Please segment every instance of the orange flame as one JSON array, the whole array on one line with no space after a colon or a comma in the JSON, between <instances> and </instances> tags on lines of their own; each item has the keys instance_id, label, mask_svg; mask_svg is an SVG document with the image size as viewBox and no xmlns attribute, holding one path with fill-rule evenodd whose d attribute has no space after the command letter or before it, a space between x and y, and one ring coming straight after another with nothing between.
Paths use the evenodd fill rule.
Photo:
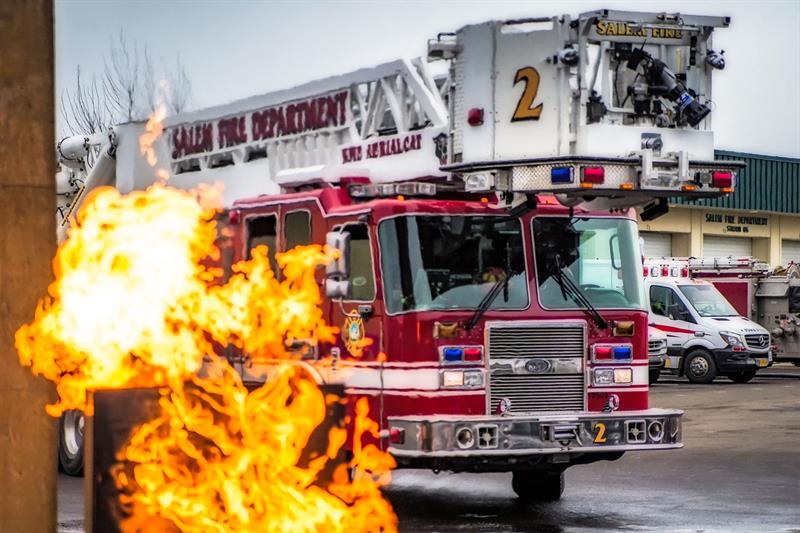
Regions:
<instances>
[{"instance_id":1,"label":"orange flame","mask_svg":"<svg viewBox=\"0 0 800 533\"><path fill-rule=\"evenodd\" d=\"M166 117L166 106L161 102L148 119L145 125L145 131L139 136L139 146L141 155L145 157L148 165L155 168L158 163L156 151L154 147L157 140L163 132L164 128L163 122ZM156 168L156 175L160 180L165 181L169 178L169 174L167 170L163 168Z\"/></svg>"},{"instance_id":2,"label":"orange flame","mask_svg":"<svg viewBox=\"0 0 800 533\"><path fill-rule=\"evenodd\" d=\"M336 329L325 325L318 305L321 300L313 269L328 262L331 255L315 245L276 255L286 279L278 281L270 269L266 248L255 248L252 259L234 266L235 273L225 285L211 285L222 273L203 264L203 259L220 257L216 244L215 210L202 207L192 194L156 184L144 192L135 192L124 196L112 189L99 190L88 199L66 241L59 249L54 264L56 279L49 289L50 298L41 301L32 324L22 326L15 337L22 364L57 384L59 402L47 408L53 417L68 409L90 409L86 402L86 389L161 385L186 379L200 368L204 355L214 352L210 340L223 345L232 344L254 356L287 358L286 341L313 338L330 343Z\"/></svg>"},{"instance_id":3,"label":"orange flame","mask_svg":"<svg viewBox=\"0 0 800 533\"><path fill-rule=\"evenodd\" d=\"M387 472L395 465L390 457L372 445L355 451L354 459L347 464L338 457L347 432L341 427L328 428L327 445L308 456L306 447L325 417L328 399L297 366L280 366L264 386L248 393L234 371L224 365L216 379L195 378L191 386L162 394L160 418L140 427L132 437L130 446L118 455L128 468L119 467L114 474L123 493L122 502L131 515L123 524L124 531L162 530L164 519L185 532L260 532L265 531L318 532L395 531L396 519L389 504L382 498L378 486L389 481ZM362 433L376 430L376 424L367 418L366 402L357 404L355 442L360 442ZM350 482L349 471L354 468L360 473Z\"/></svg>"},{"instance_id":4,"label":"orange flame","mask_svg":"<svg viewBox=\"0 0 800 533\"><path fill-rule=\"evenodd\" d=\"M307 461L300 460L315 430L325 419L326 408L336 399L326 397L309 375L299 371L299 363L276 362L267 383L250 393L230 366L214 355L214 345L233 344L252 356L273 361L295 357L287 347L297 338L332 343L338 330L324 322L315 270L331 260L333 252L318 246L301 247L275 256L284 278L279 281L270 269L266 246L253 249L252 259L235 264L229 281L220 283L221 271L207 263L219 258L213 191L191 193L159 185L123 196L113 189L98 189L87 200L54 260L56 279L37 308L34 321L17 330L16 342L22 364L57 384L59 400L47 409L52 416L74 407L89 412L88 389L161 385L161 416L137 429L124 450L120 450L116 479L131 514L123 526L127 532L178 529L188 532L279 531L395 531L396 519L380 492L394 464L391 456L371 445L361 448L361 438L366 432L377 436L378 425L368 418L366 402L356 404L352 460L345 464L338 458L348 435L342 426L327 431L325 448ZM350 482L348 466L364 473ZM204 359L210 362L199 376Z\"/></svg>"}]
</instances>

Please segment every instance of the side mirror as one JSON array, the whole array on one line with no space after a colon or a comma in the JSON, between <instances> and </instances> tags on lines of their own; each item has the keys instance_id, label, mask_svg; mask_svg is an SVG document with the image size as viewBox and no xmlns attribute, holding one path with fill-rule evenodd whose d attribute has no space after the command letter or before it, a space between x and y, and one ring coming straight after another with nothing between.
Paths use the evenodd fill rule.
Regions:
<instances>
[{"instance_id":1,"label":"side mirror","mask_svg":"<svg viewBox=\"0 0 800 533\"><path fill-rule=\"evenodd\" d=\"M338 299L345 299L349 297L350 293L350 282L347 280L338 280L329 278L325 280L325 291L326 297L333 300Z\"/></svg>"},{"instance_id":2,"label":"side mirror","mask_svg":"<svg viewBox=\"0 0 800 533\"><path fill-rule=\"evenodd\" d=\"M327 265L326 274L328 278L345 278L349 277L350 270L349 251L350 233L345 231L343 232L328 232L326 235L326 245L337 250L339 254L337 259Z\"/></svg>"}]
</instances>

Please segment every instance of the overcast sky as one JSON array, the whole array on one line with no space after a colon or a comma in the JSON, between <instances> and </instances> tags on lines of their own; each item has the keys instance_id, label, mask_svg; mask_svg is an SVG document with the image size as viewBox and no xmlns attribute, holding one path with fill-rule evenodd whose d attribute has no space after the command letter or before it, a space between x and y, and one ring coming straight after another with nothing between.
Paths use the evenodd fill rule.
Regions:
<instances>
[{"instance_id":1,"label":"overcast sky","mask_svg":"<svg viewBox=\"0 0 800 533\"><path fill-rule=\"evenodd\" d=\"M74 85L77 64L86 73L100 73L109 40L123 29L126 35L148 46L156 63L173 61L178 53L192 81L194 110L399 58L424 55L427 40L444 31L453 31L466 24L491 19L572 14L603 8L732 16L731 27L715 31L714 48L726 50L727 68L714 74L714 121L718 148L800 158L800 0L749 1L589 1L527 1L511 2L415 1L391 2L374 0L361 2L313 1L171 1L55 0L57 90Z\"/></svg>"}]
</instances>

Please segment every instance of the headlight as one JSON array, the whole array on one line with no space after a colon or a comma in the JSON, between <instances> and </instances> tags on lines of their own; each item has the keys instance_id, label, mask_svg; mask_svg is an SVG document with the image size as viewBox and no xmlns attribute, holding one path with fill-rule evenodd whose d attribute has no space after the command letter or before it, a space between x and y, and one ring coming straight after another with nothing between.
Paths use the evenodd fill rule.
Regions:
<instances>
[{"instance_id":1,"label":"headlight","mask_svg":"<svg viewBox=\"0 0 800 533\"><path fill-rule=\"evenodd\" d=\"M484 386L483 372L479 370L446 370L441 373L441 386L445 388L479 388Z\"/></svg>"},{"instance_id":2,"label":"headlight","mask_svg":"<svg viewBox=\"0 0 800 533\"><path fill-rule=\"evenodd\" d=\"M744 347L744 343L741 337L737 334L730 332L720 332L719 334L723 341L727 343L730 347Z\"/></svg>"},{"instance_id":3,"label":"headlight","mask_svg":"<svg viewBox=\"0 0 800 533\"><path fill-rule=\"evenodd\" d=\"M632 368L597 368L593 370L593 385L598 386L623 385L632 384Z\"/></svg>"}]
</instances>

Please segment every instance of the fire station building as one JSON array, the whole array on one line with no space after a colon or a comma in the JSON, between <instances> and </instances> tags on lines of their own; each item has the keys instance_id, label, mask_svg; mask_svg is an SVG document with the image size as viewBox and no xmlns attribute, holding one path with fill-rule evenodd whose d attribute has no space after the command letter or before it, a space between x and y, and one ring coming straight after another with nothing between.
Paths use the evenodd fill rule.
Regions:
<instances>
[{"instance_id":1,"label":"fire station building","mask_svg":"<svg viewBox=\"0 0 800 533\"><path fill-rule=\"evenodd\" d=\"M748 166L739 173L736 192L723 198L696 201L672 200L669 213L649 222L640 221L639 228L645 244L645 254L649 257L680 256L708 257L721 256L753 256L774 266L785 265L791 261L800 264L800 159L785 158L727 151L716 151L716 159L743 160Z\"/></svg>"}]
</instances>

